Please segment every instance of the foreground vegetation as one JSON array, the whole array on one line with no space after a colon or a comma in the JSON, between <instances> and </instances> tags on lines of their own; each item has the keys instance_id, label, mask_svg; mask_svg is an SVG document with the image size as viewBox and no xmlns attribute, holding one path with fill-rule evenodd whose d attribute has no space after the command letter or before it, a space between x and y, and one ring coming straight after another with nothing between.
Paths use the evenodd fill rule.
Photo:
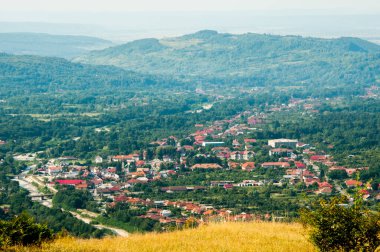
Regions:
<instances>
[{"instance_id":1,"label":"foreground vegetation","mask_svg":"<svg viewBox=\"0 0 380 252\"><path fill-rule=\"evenodd\" d=\"M202 226L196 229L192 229L167 233L134 234L127 238L108 238L97 240L95 239L85 240L70 238L65 238L59 239L52 243L45 244L36 250L41 251L301 251L314 251L312 244L308 242L301 225L297 224L267 223L234 223L212 224ZM31 251L31 248L17 248L16 251Z\"/></svg>"}]
</instances>

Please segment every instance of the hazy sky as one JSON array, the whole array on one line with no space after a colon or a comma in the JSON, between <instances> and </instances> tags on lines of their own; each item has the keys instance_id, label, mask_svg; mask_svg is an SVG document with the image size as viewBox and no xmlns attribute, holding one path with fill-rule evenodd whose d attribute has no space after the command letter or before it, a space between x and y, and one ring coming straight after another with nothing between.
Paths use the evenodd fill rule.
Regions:
<instances>
[{"instance_id":1,"label":"hazy sky","mask_svg":"<svg viewBox=\"0 0 380 252\"><path fill-rule=\"evenodd\" d=\"M1 11L94 11L173 11L177 10L200 11L223 11L246 10L331 10L347 12L376 13L380 12L380 0L1 0Z\"/></svg>"},{"instance_id":2,"label":"hazy sky","mask_svg":"<svg viewBox=\"0 0 380 252\"><path fill-rule=\"evenodd\" d=\"M328 37L351 36L366 38L372 37L380 42L380 0L0 0L0 32L36 32L58 34L85 35L95 36L110 39L116 41L125 41L139 38L173 36L189 33L204 29L213 29L221 32L240 33L250 32L278 34L285 35L290 34L306 36Z\"/></svg>"}]
</instances>

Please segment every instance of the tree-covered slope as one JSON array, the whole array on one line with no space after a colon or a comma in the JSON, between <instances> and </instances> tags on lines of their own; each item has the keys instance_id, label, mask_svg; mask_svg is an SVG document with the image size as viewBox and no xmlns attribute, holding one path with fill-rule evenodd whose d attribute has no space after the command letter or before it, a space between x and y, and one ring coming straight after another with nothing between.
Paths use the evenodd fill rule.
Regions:
<instances>
[{"instance_id":1,"label":"tree-covered slope","mask_svg":"<svg viewBox=\"0 0 380 252\"><path fill-rule=\"evenodd\" d=\"M285 36L263 35L249 33L241 35L224 34L213 31L201 31L196 33L174 38L140 40L99 51L95 51L75 59L76 61L92 64L99 64L114 65L135 71L147 73L173 75L188 78L206 78L216 83L231 82L247 83L257 85L330 85L373 84L380 73L380 46L355 38L323 39L294 36Z\"/></svg>"},{"instance_id":2,"label":"tree-covered slope","mask_svg":"<svg viewBox=\"0 0 380 252\"><path fill-rule=\"evenodd\" d=\"M137 88L142 89L147 86L158 85L162 87L166 85L174 85L170 79L165 79L147 75L143 75L111 66L96 66L73 63L64 59L60 58L33 56L18 56L0 53L0 99L17 95L31 94L36 93L61 93L67 91L84 91L89 94L111 92L120 92L120 87L124 91L133 88Z\"/></svg>"},{"instance_id":3,"label":"tree-covered slope","mask_svg":"<svg viewBox=\"0 0 380 252\"><path fill-rule=\"evenodd\" d=\"M98 50L106 48L113 45L111 41L109 41L93 37L81 36L55 35L36 33L0 33L0 52L21 55L32 55L49 56L71 58L84 54L92 50Z\"/></svg>"}]
</instances>

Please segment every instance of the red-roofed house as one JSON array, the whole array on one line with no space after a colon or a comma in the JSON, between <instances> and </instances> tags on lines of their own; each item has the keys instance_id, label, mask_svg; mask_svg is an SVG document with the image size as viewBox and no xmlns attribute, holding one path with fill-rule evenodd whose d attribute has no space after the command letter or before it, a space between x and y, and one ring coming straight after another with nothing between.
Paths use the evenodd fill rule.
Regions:
<instances>
[{"instance_id":1,"label":"red-roofed house","mask_svg":"<svg viewBox=\"0 0 380 252\"><path fill-rule=\"evenodd\" d=\"M247 144L249 144L256 143L256 139L250 139L246 138L248 139L244 139L244 143Z\"/></svg>"},{"instance_id":2,"label":"red-roofed house","mask_svg":"<svg viewBox=\"0 0 380 252\"><path fill-rule=\"evenodd\" d=\"M73 186L85 183L85 180L55 180L55 183L57 183L61 185L71 185Z\"/></svg>"},{"instance_id":3,"label":"red-roofed house","mask_svg":"<svg viewBox=\"0 0 380 252\"><path fill-rule=\"evenodd\" d=\"M117 170L116 167L109 167L105 170L109 173L116 173Z\"/></svg>"},{"instance_id":4,"label":"red-roofed house","mask_svg":"<svg viewBox=\"0 0 380 252\"><path fill-rule=\"evenodd\" d=\"M47 171L49 172L47 173L51 176L56 175L62 172L62 167L60 166L49 166Z\"/></svg>"},{"instance_id":5,"label":"red-roofed house","mask_svg":"<svg viewBox=\"0 0 380 252\"><path fill-rule=\"evenodd\" d=\"M290 167L290 164L286 162L264 162L261 166L264 168L271 168L278 167L285 168Z\"/></svg>"},{"instance_id":6,"label":"red-roofed house","mask_svg":"<svg viewBox=\"0 0 380 252\"><path fill-rule=\"evenodd\" d=\"M362 182L355 180L346 180L345 183L347 186L347 187L351 187L362 186L363 184Z\"/></svg>"},{"instance_id":7,"label":"red-roofed house","mask_svg":"<svg viewBox=\"0 0 380 252\"><path fill-rule=\"evenodd\" d=\"M141 167L145 165L145 161L143 160L139 160L137 161L136 162L136 167Z\"/></svg>"},{"instance_id":8,"label":"red-roofed house","mask_svg":"<svg viewBox=\"0 0 380 252\"><path fill-rule=\"evenodd\" d=\"M322 182L320 183L319 184L319 188L325 188L323 187L333 188L333 187L330 183L326 182Z\"/></svg>"},{"instance_id":9,"label":"red-roofed house","mask_svg":"<svg viewBox=\"0 0 380 252\"><path fill-rule=\"evenodd\" d=\"M247 171L252 171L255 167L255 163L253 162L247 162L241 165L242 169L242 170Z\"/></svg>"},{"instance_id":10,"label":"red-roofed house","mask_svg":"<svg viewBox=\"0 0 380 252\"><path fill-rule=\"evenodd\" d=\"M298 169L302 169L306 168L306 165L304 163L300 162L296 162L298 161L294 162L296 166Z\"/></svg>"},{"instance_id":11,"label":"red-roofed house","mask_svg":"<svg viewBox=\"0 0 380 252\"><path fill-rule=\"evenodd\" d=\"M328 160L329 156L325 155L314 155L310 157L310 160L316 162L320 162Z\"/></svg>"}]
</instances>

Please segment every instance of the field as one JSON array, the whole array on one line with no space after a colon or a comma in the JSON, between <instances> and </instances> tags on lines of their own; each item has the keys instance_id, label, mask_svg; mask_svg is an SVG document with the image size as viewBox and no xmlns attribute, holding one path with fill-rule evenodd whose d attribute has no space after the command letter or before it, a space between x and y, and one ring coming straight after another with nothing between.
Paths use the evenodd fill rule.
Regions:
<instances>
[{"instance_id":1,"label":"field","mask_svg":"<svg viewBox=\"0 0 380 252\"><path fill-rule=\"evenodd\" d=\"M133 234L127 238L111 238L83 240L72 238L65 238L59 239L52 243L43 245L38 251L130 251L179 251L183 252L188 251L260 251L295 251L299 252L306 251L315 251L312 245L307 240L305 232L301 225L297 224L271 223L233 223L211 224L205 225L198 228L159 234L155 233L143 234ZM27 248L18 248L17 251L33 251L33 249Z\"/></svg>"}]
</instances>

